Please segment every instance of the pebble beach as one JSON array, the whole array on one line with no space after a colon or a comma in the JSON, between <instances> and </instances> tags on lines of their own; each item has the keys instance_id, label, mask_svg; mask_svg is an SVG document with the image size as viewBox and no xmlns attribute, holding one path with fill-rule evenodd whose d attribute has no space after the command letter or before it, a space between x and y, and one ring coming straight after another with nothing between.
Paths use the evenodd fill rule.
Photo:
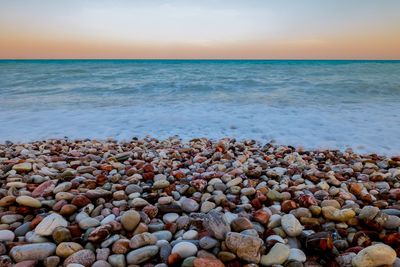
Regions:
<instances>
[{"instance_id":1,"label":"pebble beach","mask_svg":"<svg viewBox=\"0 0 400 267\"><path fill-rule=\"evenodd\" d=\"M0 146L0 266L90 267L163 266L203 267L242 266L285 266L290 267L347 266L362 267L385 266L400 266L400 156L382 156L374 154L358 154L348 150L310 150L250 140L240 141L228 138L217 140L202 138L183 141L177 138L159 139L148 138L134 139L125 142L108 139L103 141L58 139L18 144L6 142Z\"/></svg>"}]
</instances>

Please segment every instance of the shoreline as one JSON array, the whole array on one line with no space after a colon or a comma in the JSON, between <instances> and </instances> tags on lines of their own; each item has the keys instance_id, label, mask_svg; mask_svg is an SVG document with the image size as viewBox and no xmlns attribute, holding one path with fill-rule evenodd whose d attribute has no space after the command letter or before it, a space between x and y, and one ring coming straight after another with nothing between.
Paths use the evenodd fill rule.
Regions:
<instances>
[{"instance_id":1,"label":"shoreline","mask_svg":"<svg viewBox=\"0 0 400 267\"><path fill-rule=\"evenodd\" d=\"M72 264L80 266L196 266L268 266L273 265L296 266L365 266L369 261L376 265L400 265L400 156L361 155L348 150L306 150L289 146L231 139L212 140L201 138L185 141L173 137L162 140L150 138L134 139L126 142L113 140L82 140L56 139L14 144L0 144L0 263L7 266L20 262L30 266L41 264L47 267Z\"/></svg>"}]
</instances>

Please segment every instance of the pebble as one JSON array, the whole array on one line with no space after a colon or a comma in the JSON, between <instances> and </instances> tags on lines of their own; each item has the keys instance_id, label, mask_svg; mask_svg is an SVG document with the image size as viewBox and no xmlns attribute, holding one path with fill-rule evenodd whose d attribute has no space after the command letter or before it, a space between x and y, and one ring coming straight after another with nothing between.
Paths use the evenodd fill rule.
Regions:
<instances>
[{"instance_id":1,"label":"pebble","mask_svg":"<svg viewBox=\"0 0 400 267\"><path fill-rule=\"evenodd\" d=\"M271 249L268 254L265 255L261 257L261 264L265 266L278 265L283 264L288 258L290 254L290 249L285 245L281 243L276 243Z\"/></svg>"},{"instance_id":2,"label":"pebble","mask_svg":"<svg viewBox=\"0 0 400 267\"><path fill-rule=\"evenodd\" d=\"M29 260L43 260L48 257L54 254L54 253L56 249L56 245L52 243L46 242L47 243L42 243L30 244L14 246L10 251L10 255L13 259L14 261L19 262Z\"/></svg>"},{"instance_id":3,"label":"pebble","mask_svg":"<svg viewBox=\"0 0 400 267\"><path fill-rule=\"evenodd\" d=\"M282 216L281 221L281 225L286 234L291 237L295 237L298 236L302 233L303 227L296 217L294 215L290 214L286 214Z\"/></svg>"},{"instance_id":4,"label":"pebble","mask_svg":"<svg viewBox=\"0 0 400 267\"><path fill-rule=\"evenodd\" d=\"M355 267L374 267L386 265L391 266L395 262L396 258L396 253L390 246L383 244L377 244L365 248L360 251L352 260L352 265Z\"/></svg>"},{"instance_id":5,"label":"pebble","mask_svg":"<svg viewBox=\"0 0 400 267\"><path fill-rule=\"evenodd\" d=\"M9 241L13 241L15 237L15 236L14 232L13 232L9 230L0 230L0 242Z\"/></svg>"},{"instance_id":6,"label":"pebble","mask_svg":"<svg viewBox=\"0 0 400 267\"><path fill-rule=\"evenodd\" d=\"M62 257L62 258L66 258L78 251L81 250L83 250L83 248L80 244L73 242L63 242L59 244L56 249L56 255Z\"/></svg>"},{"instance_id":7,"label":"pebble","mask_svg":"<svg viewBox=\"0 0 400 267\"><path fill-rule=\"evenodd\" d=\"M34 198L27 196L20 196L16 198L16 202L21 205L34 208L40 208L42 205L40 201Z\"/></svg>"},{"instance_id":8,"label":"pebble","mask_svg":"<svg viewBox=\"0 0 400 267\"><path fill-rule=\"evenodd\" d=\"M229 250L236 254L240 258L246 261L250 262L259 263L261 255L260 253L261 247L263 243L262 239L255 237L233 232L228 232L226 238L225 243Z\"/></svg>"},{"instance_id":9,"label":"pebble","mask_svg":"<svg viewBox=\"0 0 400 267\"><path fill-rule=\"evenodd\" d=\"M68 226L68 222L60 215L56 213L53 213L44 218L36 227L35 229L35 233L42 236L49 236L53 234L54 230L58 227L64 227Z\"/></svg>"},{"instance_id":10,"label":"pebble","mask_svg":"<svg viewBox=\"0 0 400 267\"><path fill-rule=\"evenodd\" d=\"M197 251L198 251L197 247L193 244L189 242L179 242L179 243L175 245L172 249L172 253L176 253L177 254L182 258L184 259L185 258L196 255Z\"/></svg>"},{"instance_id":11,"label":"pebble","mask_svg":"<svg viewBox=\"0 0 400 267\"><path fill-rule=\"evenodd\" d=\"M137 249L133 250L127 254L126 259L128 264L140 264L152 258L159 253L159 249L157 246L153 245L149 246L147 246Z\"/></svg>"},{"instance_id":12,"label":"pebble","mask_svg":"<svg viewBox=\"0 0 400 267\"><path fill-rule=\"evenodd\" d=\"M121 222L123 227L128 231L133 231L139 223L141 218L140 219L140 215L137 211L131 210L127 211L121 216Z\"/></svg>"},{"instance_id":13,"label":"pebble","mask_svg":"<svg viewBox=\"0 0 400 267\"><path fill-rule=\"evenodd\" d=\"M67 258L65 260L63 266L67 266L70 264L79 264L86 267L90 267L96 260L95 254L90 250L86 249L82 250L80 250L74 253Z\"/></svg>"}]
</instances>

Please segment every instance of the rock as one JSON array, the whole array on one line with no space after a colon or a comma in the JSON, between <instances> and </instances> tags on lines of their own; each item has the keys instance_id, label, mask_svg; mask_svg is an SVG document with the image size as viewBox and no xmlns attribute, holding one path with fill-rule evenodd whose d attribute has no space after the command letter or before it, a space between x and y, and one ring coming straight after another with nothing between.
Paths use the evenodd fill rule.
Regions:
<instances>
[{"instance_id":1,"label":"rock","mask_svg":"<svg viewBox=\"0 0 400 267\"><path fill-rule=\"evenodd\" d=\"M198 237L198 232L195 230L190 230L186 232L185 232L182 237L182 239L187 240L196 240Z\"/></svg>"},{"instance_id":2,"label":"rock","mask_svg":"<svg viewBox=\"0 0 400 267\"><path fill-rule=\"evenodd\" d=\"M0 207L4 207L9 206L15 203L16 199L16 197L12 196L6 196L0 199Z\"/></svg>"},{"instance_id":3,"label":"rock","mask_svg":"<svg viewBox=\"0 0 400 267\"><path fill-rule=\"evenodd\" d=\"M62 242L67 242L71 240L72 238L71 233L67 228L63 227L58 227L56 228L55 228L52 234L52 237L54 241L58 244Z\"/></svg>"},{"instance_id":4,"label":"rock","mask_svg":"<svg viewBox=\"0 0 400 267\"><path fill-rule=\"evenodd\" d=\"M15 237L15 236L14 232L13 232L9 230L0 230L0 242L9 241L13 241Z\"/></svg>"},{"instance_id":5,"label":"rock","mask_svg":"<svg viewBox=\"0 0 400 267\"><path fill-rule=\"evenodd\" d=\"M224 240L225 238L226 233L230 232L231 228L229 223L225 215L222 213L215 210L211 210L205 217L203 221L203 224L206 229L216 238L220 240Z\"/></svg>"},{"instance_id":6,"label":"rock","mask_svg":"<svg viewBox=\"0 0 400 267\"><path fill-rule=\"evenodd\" d=\"M192 243L183 241L184 242L180 242L173 247L172 249L172 253L176 253L177 254L183 259L188 258L186 257L194 256L197 252L198 251L196 246L193 244Z\"/></svg>"},{"instance_id":7,"label":"rock","mask_svg":"<svg viewBox=\"0 0 400 267\"><path fill-rule=\"evenodd\" d=\"M140 219L140 215L137 211L131 210L127 211L121 216L121 222L123 227L128 231L133 231L139 223L141 218Z\"/></svg>"},{"instance_id":8,"label":"rock","mask_svg":"<svg viewBox=\"0 0 400 267\"><path fill-rule=\"evenodd\" d=\"M379 208L372 206L364 206L361 210L359 216L357 216L361 219L366 220L373 220L374 217L378 214L379 210Z\"/></svg>"},{"instance_id":9,"label":"rock","mask_svg":"<svg viewBox=\"0 0 400 267\"><path fill-rule=\"evenodd\" d=\"M288 258L290 254L290 252L289 248L285 245L280 243L276 243L271 249L268 254L261 257L261 264L265 266L278 265L283 264Z\"/></svg>"},{"instance_id":10,"label":"rock","mask_svg":"<svg viewBox=\"0 0 400 267\"><path fill-rule=\"evenodd\" d=\"M14 170L18 172L19 173L24 173L28 172L32 170L32 164L28 162L24 162L22 163L16 164L11 168Z\"/></svg>"},{"instance_id":11,"label":"rock","mask_svg":"<svg viewBox=\"0 0 400 267\"><path fill-rule=\"evenodd\" d=\"M207 250L215 247L216 245L217 247L218 242L217 240L208 236L205 236L199 240L199 243L200 247Z\"/></svg>"},{"instance_id":12,"label":"rock","mask_svg":"<svg viewBox=\"0 0 400 267\"><path fill-rule=\"evenodd\" d=\"M303 227L301 224L294 215L290 214L286 214L282 216L281 221L281 226L288 236L293 237L299 236L302 233Z\"/></svg>"},{"instance_id":13,"label":"rock","mask_svg":"<svg viewBox=\"0 0 400 267\"><path fill-rule=\"evenodd\" d=\"M32 197L36 198L37 197L41 197L46 196L52 194L55 187L55 185L53 181L51 180L49 180L39 185L32 193Z\"/></svg>"},{"instance_id":14,"label":"rock","mask_svg":"<svg viewBox=\"0 0 400 267\"><path fill-rule=\"evenodd\" d=\"M165 240L170 241L172 238L172 233L170 231L164 230L162 231L158 231L153 233L154 236L156 236L157 240Z\"/></svg>"},{"instance_id":15,"label":"rock","mask_svg":"<svg viewBox=\"0 0 400 267\"><path fill-rule=\"evenodd\" d=\"M193 266L196 267L223 267L225 266L221 261L217 259L205 258L195 258L193 262Z\"/></svg>"},{"instance_id":16,"label":"rock","mask_svg":"<svg viewBox=\"0 0 400 267\"><path fill-rule=\"evenodd\" d=\"M157 237L150 233L147 232L133 236L131 240L130 241L129 245L131 249L136 249L144 246L157 244L156 243L157 241Z\"/></svg>"},{"instance_id":17,"label":"rock","mask_svg":"<svg viewBox=\"0 0 400 267\"><path fill-rule=\"evenodd\" d=\"M163 221L166 223L172 223L177 222L175 221L179 218L179 214L175 213L165 213L163 217Z\"/></svg>"},{"instance_id":18,"label":"rock","mask_svg":"<svg viewBox=\"0 0 400 267\"><path fill-rule=\"evenodd\" d=\"M63 266L65 267L69 265L70 264L80 264L86 267L90 267L96 260L95 254L90 250L86 249L82 250L80 250L71 255L64 261Z\"/></svg>"},{"instance_id":19,"label":"rock","mask_svg":"<svg viewBox=\"0 0 400 267\"><path fill-rule=\"evenodd\" d=\"M34 208L40 208L42 205L40 201L34 198L27 196L20 196L16 198L16 202L21 205Z\"/></svg>"},{"instance_id":20,"label":"rock","mask_svg":"<svg viewBox=\"0 0 400 267\"><path fill-rule=\"evenodd\" d=\"M235 219L231 222L231 228L236 232L240 232L249 229L253 229L253 226L250 220L244 217L239 217Z\"/></svg>"},{"instance_id":21,"label":"rock","mask_svg":"<svg viewBox=\"0 0 400 267\"><path fill-rule=\"evenodd\" d=\"M43 260L48 257L54 254L54 253L56 249L56 245L55 244L46 242L47 243L38 243L34 244L20 245L13 247L10 251L10 256L17 262L28 260Z\"/></svg>"},{"instance_id":22,"label":"rock","mask_svg":"<svg viewBox=\"0 0 400 267\"><path fill-rule=\"evenodd\" d=\"M395 261L397 256L395 250L389 246L384 244L376 244L363 249L352 259L352 265L355 267L372 267L386 265L392 265Z\"/></svg>"},{"instance_id":23,"label":"rock","mask_svg":"<svg viewBox=\"0 0 400 267\"><path fill-rule=\"evenodd\" d=\"M61 259L57 256L51 256L44 259L43 264L46 267L55 267L59 266L60 260Z\"/></svg>"},{"instance_id":24,"label":"rock","mask_svg":"<svg viewBox=\"0 0 400 267\"><path fill-rule=\"evenodd\" d=\"M291 248L287 260L290 261L304 262L306 261L306 257L305 253L301 250L296 248Z\"/></svg>"},{"instance_id":25,"label":"rock","mask_svg":"<svg viewBox=\"0 0 400 267\"><path fill-rule=\"evenodd\" d=\"M108 258L108 262L114 267L125 267L126 265L125 255L110 255Z\"/></svg>"},{"instance_id":26,"label":"rock","mask_svg":"<svg viewBox=\"0 0 400 267\"><path fill-rule=\"evenodd\" d=\"M100 225L100 221L97 220L97 219L89 217L87 217L79 221L79 225L82 229L86 230L90 228L99 226Z\"/></svg>"},{"instance_id":27,"label":"rock","mask_svg":"<svg viewBox=\"0 0 400 267\"><path fill-rule=\"evenodd\" d=\"M68 222L60 215L55 213L53 213L44 218L36 227L35 229L35 233L42 236L49 236L53 234L54 230L58 227L64 227L68 226Z\"/></svg>"},{"instance_id":28,"label":"rock","mask_svg":"<svg viewBox=\"0 0 400 267\"><path fill-rule=\"evenodd\" d=\"M191 213L189 212L192 212L197 211L199 208L199 204L194 200L186 197L182 197L179 201L180 204L183 211Z\"/></svg>"},{"instance_id":29,"label":"rock","mask_svg":"<svg viewBox=\"0 0 400 267\"><path fill-rule=\"evenodd\" d=\"M156 256L158 253L159 249L156 245L152 245L150 246L146 246L132 251L127 254L126 259L128 264L133 264L131 265L137 264L137 265L147 261L152 258Z\"/></svg>"},{"instance_id":30,"label":"rock","mask_svg":"<svg viewBox=\"0 0 400 267\"><path fill-rule=\"evenodd\" d=\"M392 215L388 215L387 220L385 220L383 226L387 229L396 229L400 227L400 217Z\"/></svg>"},{"instance_id":31,"label":"rock","mask_svg":"<svg viewBox=\"0 0 400 267\"><path fill-rule=\"evenodd\" d=\"M63 242L59 244L56 249L56 255L62 257L62 258L66 258L78 251L83 250L83 248L80 244L73 242Z\"/></svg>"},{"instance_id":32,"label":"rock","mask_svg":"<svg viewBox=\"0 0 400 267\"><path fill-rule=\"evenodd\" d=\"M111 264L110 265L107 261L101 260L96 261L95 263L93 263L92 267L112 267Z\"/></svg>"},{"instance_id":33,"label":"rock","mask_svg":"<svg viewBox=\"0 0 400 267\"><path fill-rule=\"evenodd\" d=\"M260 260L260 253L261 247L263 243L262 239L255 237L241 234L233 232L229 232L226 236L225 243L228 249L237 255L239 258L249 262L258 263Z\"/></svg>"},{"instance_id":34,"label":"rock","mask_svg":"<svg viewBox=\"0 0 400 267\"><path fill-rule=\"evenodd\" d=\"M344 209L340 210L335 208L331 206L327 206L322 208L322 213L325 218L329 220L336 221L345 222L355 217L355 213L353 210L349 209Z\"/></svg>"}]
</instances>

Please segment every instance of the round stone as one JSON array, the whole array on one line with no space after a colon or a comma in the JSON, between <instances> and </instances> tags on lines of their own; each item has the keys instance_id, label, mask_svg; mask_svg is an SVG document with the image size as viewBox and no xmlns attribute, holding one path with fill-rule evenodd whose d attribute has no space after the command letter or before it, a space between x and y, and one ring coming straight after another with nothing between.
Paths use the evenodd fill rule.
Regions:
<instances>
[{"instance_id":1,"label":"round stone","mask_svg":"<svg viewBox=\"0 0 400 267\"><path fill-rule=\"evenodd\" d=\"M13 241L15 237L15 236L14 232L13 232L9 230L0 230L0 241Z\"/></svg>"},{"instance_id":2,"label":"round stone","mask_svg":"<svg viewBox=\"0 0 400 267\"><path fill-rule=\"evenodd\" d=\"M78 264L82 265L86 267L90 267L95 261L96 260L95 255L91 250L85 249L84 250L80 250L71 255L65 260L63 265L66 266L67 266L70 264Z\"/></svg>"},{"instance_id":3,"label":"round stone","mask_svg":"<svg viewBox=\"0 0 400 267\"><path fill-rule=\"evenodd\" d=\"M185 242L180 242L175 245L172 249L172 253L175 253L179 255L183 259L188 257L193 256L197 253L198 249L197 248L193 243L183 241Z\"/></svg>"},{"instance_id":4,"label":"round stone","mask_svg":"<svg viewBox=\"0 0 400 267\"><path fill-rule=\"evenodd\" d=\"M62 257L62 258L66 258L78 251L83 250L83 248L80 244L73 242L63 242L59 244L56 249L56 255Z\"/></svg>"},{"instance_id":5,"label":"round stone","mask_svg":"<svg viewBox=\"0 0 400 267\"><path fill-rule=\"evenodd\" d=\"M146 246L132 251L127 254L126 259L128 264L137 265L147 261L151 259L157 255L159 250L158 246L152 245L150 246Z\"/></svg>"},{"instance_id":6,"label":"round stone","mask_svg":"<svg viewBox=\"0 0 400 267\"><path fill-rule=\"evenodd\" d=\"M268 254L261 257L261 264L267 266L276 265L280 265L284 263L288 258L290 254L290 252L289 248L285 245L281 243L276 243L271 249Z\"/></svg>"},{"instance_id":7,"label":"round stone","mask_svg":"<svg viewBox=\"0 0 400 267\"><path fill-rule=\"evenodd\" d=\"M295 237L301 234L303 229L303 227L296 217L292 214L286 214L282 216L281 221L281 225L283 229L288 236Z\"/></svg>"},{"instance_id":8,"label":"round stone","mask_svg":"<svg viewBox=\"0 0 400 267\"><path fill-rule=\"evenodd\" d=\"M121 222L123 227L128 231L133 231L139 223L141 218L139 213L138 212L133 210L128 210L130 211L126 211L121 217Z\"/></svg>"},{"instance_id":9,"label":"round stone","mask_svg":"<svg viewBox=\"0 0 400 267\"><path fill-rule=\"evenodd\" d=\"M391 266L395 261L397 256L395 250L389 246L384 244L376 244L363 249L352 259L352 265L355 267L368 267L387 266Z\"/></svg>"},{"instance_id":10,"label":"round stone","mask_svg":"<svg viewBox=\"0 0 400 267\"><path fill-rule=\"evenodd\" d=\"M42 236L50 236L57 227L64 227L68 226L68 223L61 215L54 213L46 217L37 225L35 229L35 233Z\"/></svg>"},{"instance_id":11,"label":"round stone","mask_svg":"<svg viewBox=\"0 0 400 267\"><path fill-rule=\"evenodd\" d=\"M21 205L29 207L38 208L40 208L42 204L41 203L40 201L36 199L29 196L20 196L16 198L16 202Z\"/></svg>"},{"instance_id":12,"label":"round stone","mask_svg":"<svg viewBox=\"0 0 400 267\"><path fill-rule=\"evenodd\" d=\"M28 260L43 260L48 257L54 254L54 253L56 249L56 245L52 243L47 242L45 243L28 244L26 245L14 246L10 251L10 256L17 262Z\"/></svg>"}]
</instances>

